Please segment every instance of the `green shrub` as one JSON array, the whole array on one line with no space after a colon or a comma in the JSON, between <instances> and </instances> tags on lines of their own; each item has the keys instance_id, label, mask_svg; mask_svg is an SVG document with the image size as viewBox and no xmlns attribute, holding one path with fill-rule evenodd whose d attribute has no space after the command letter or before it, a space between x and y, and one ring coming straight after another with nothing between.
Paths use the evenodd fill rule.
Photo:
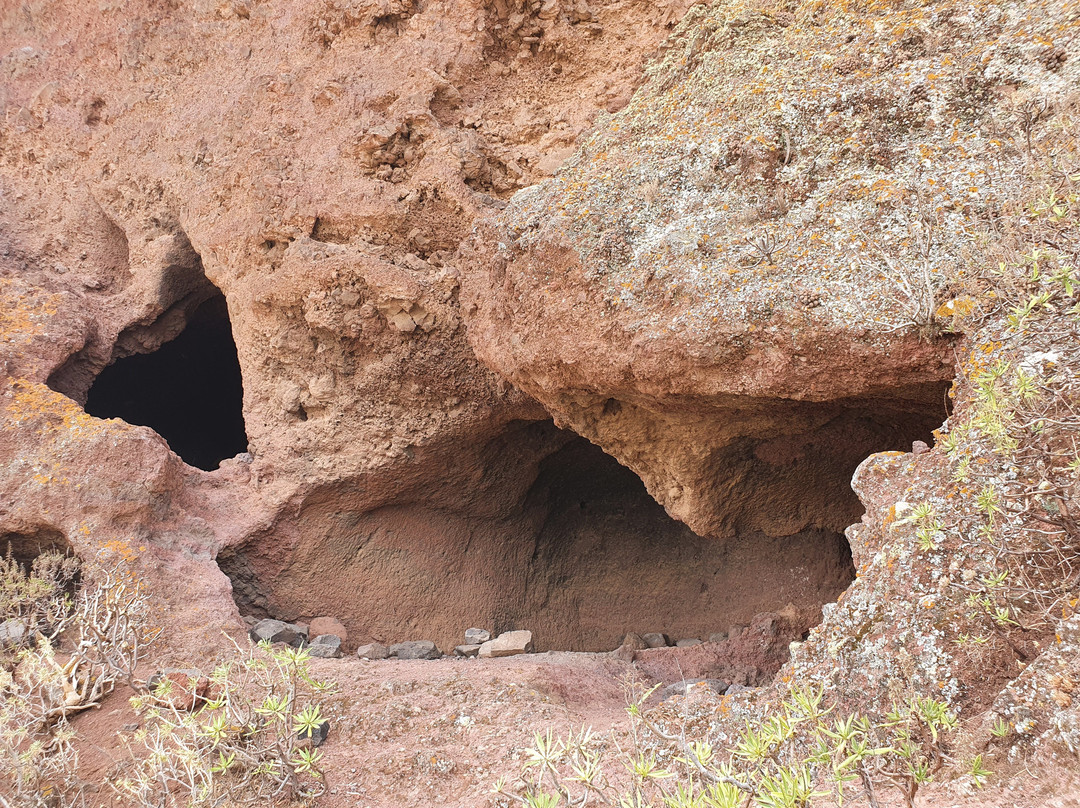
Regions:
<instances>
[{"instance_id":1,"label":"green shrub","mask_svg":"<svg viewBox=\"0 0 1080 808\"><path fill-rule=\"evenodd\" d=\"M324 719L315 697L327 693L331 686L312 677L305 651L262 644L245 655L222 663L201 683L192 680L183 694L170 679L163 679L154 692L133 699L135 708L146 713L145 725L136 733L133 749L134 774L112 785L117 791L138 806L266 805L272 802L315 799L326 791L325 776L320 766L321 754L311 741Z\"/></svg>"},{"instance_id":2,"label":"green shrub","mask_svg":"<svg viewBox=\"0 0 1080 808\"><path fill-rule=\"evenodd\" d=\"M818 798L831 798L839 804L862 795L875 807L884 790L894 789L910 807L919 788L932 779L945 763L944 739L956 726L956 718L942 702L929 698L913 699L876 720L860 714L835 715L822 707L823 691L793 691L780 705L746 727L728 749L720 750L707 741L668 731L647 717L641 706L653 690L641 691L629 709L631 742L625 749L605 742L586 729L563 738L537 734L515 789L500 781L494 790L504 798L531 808L584 805L591 801L634 808L663 805L669 808L736 808L752 805L762 808L803 808ZM979 761L972 767L980 783L990 774Z\"/></svg>"}]
</instances>

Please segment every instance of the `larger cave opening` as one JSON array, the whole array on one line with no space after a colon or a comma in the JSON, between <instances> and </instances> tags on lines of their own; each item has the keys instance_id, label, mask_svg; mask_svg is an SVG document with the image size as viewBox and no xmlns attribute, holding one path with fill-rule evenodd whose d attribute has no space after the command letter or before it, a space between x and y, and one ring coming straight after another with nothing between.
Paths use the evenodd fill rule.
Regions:
<instances>
[{"instance_id":1,"label":"larger cave opening","mask_svg":"<svg viewBox=\"0 0 1080 808\"><path fill-rule=\"evenodd\" d=\"M844 529L859 519L863 510L849 483L857 464L875 451L911 449L913 440L933 441L931 431L944 420L943 389L936 385L912 399L793 407L787 432L735 439L713 463L717 495L735 504L722 533L699 535L659 506L635 473L582 437L547 422L513 423L484 443L414 456L413 465L429 462L444 471L441 482L428 478L411 494L373 503L371 490L360 481L341 482L313 492L293 516L218 556L244 615L304 621L320 616L335 616L349 629L349 645L430 638L446 651L460 642L465 628L531 629L537 650L609 651L628 633L663 632L673 639L710 639L769 611L794 616L795 639L820 620L821 606L836 599L855 577Z\"/></svg>"},{"instance_id":2,"label":"larger cave opening","mask_svg":"<svg viewBox=\"0 0 1080 808\"><path fill-rule=\"evenodd\" d=\"M186 316L186 324L177 336L149 353L138 353L120 358L100 372L87 392L85 408L89 414L103 418L117 418L154 429L187 464L206 470L215 470L222 460L245 451L248 443L242 411L243 389L240 367L224 295L216 289Z\"/></svg>"}]
</instances>

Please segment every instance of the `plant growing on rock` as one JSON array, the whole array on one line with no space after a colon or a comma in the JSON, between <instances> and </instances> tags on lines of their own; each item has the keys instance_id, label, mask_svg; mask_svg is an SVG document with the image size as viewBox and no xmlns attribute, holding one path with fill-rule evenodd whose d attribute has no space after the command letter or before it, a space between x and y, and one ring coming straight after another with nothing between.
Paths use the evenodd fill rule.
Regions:
<instances>
[{"instance_id":1,"label":"plant growing on rock","mask_svg":"<svg viewBox=\"0 0 1080 808\"><path fill-rule=\"evenodd\" d=\"M221 663L206 679L192 678L185 687L165 676L154 690L133 700L134 707L146 713L145 725L137 732L131 752L135 759L134 774L112 783L114 790L139 806L168 806L265 805L273 802L314 799L327 791L318 745L328 728L316 698L330 690L332 686L311 676L308 656L302 649L272 647L264 642L244 656Z\"/></svg>"},{"instance_id":2,"label":"plant growing on rock","mask_svg":"<svg viewBox=\"0 0 1080 808\"><path fill-rule=\"evenodd\" d=\"M958 723L945 704L932 698L913 698L877 719L856 713L839 716L822 706L824 690L794 690L775 708L747 723L737 738L724 751L705 738L688 738L685 731L670 730L644 712L643 705L654 689L640 690L629 708L631 744L625 749L597 738L589 729L561 738L537 734L515 789L500 781L494 790L505 799L532 808L597 804L628 806L664 805L668 808L736 808L753 805L762 808L804 808L817 798L830 797L839 804L861 795L875 808L887 789L898 791L906 806L913 806L916 793L945 766L945 737ZM981 781L989 774L979 760L975 769Z\"/></svg>"},{"instance_id":3,"label":"plant growing on rock","mask_svg":"<svg viewBox=\"0 0 1080 808\"><path fill-rule=\"evenodd\" d=\"M137 688L133 677L136 666L160 631L149 626L149 605L142 584L121 562L112 568L83 564L74 558L52 553L40 555L27 571L9 557L0 564L1 622L8 627L19 626L18 637L7 643L15 652L0 669L0 784L1 808L40 808L83 804L83 785L76 776L77 757L68 718L73 714L99 705L121 680Z\"/></svg>"}]
</instances>

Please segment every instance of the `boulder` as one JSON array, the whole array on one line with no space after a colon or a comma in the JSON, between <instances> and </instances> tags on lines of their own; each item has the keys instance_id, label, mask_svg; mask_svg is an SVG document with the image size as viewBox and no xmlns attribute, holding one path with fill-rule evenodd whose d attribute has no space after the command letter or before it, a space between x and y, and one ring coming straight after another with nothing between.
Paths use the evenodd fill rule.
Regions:
<instances>
[{"instance_id":1,"label":"boulder","mask_svg":"<svg viewBox=\"0 0 1080 808\"><path fill-rule=\"evenodd\" d=\"M628 633L624 638L619 648L613 652L615 657L626 662L633 662L637 651L646 649L648 646L641 636L634 633Z\"/></svg>"},{"instance_id":2,"label":"boulder","mask_svg":"<svg viewBox=\"0 0 1080 808\"><path fill-rule=\"evenodd\" d=\"M683 638L676 641L675 646L679 648L691 647L693 646L702 644L701 640L697 638Z\"/></svg>"},{"instance_id":3,"label":"boulder","mask_svg":"<svg viewBox=\"0 0 1080 808\"><path fill-rule=\"evenodd\" d=\"M532 635L530 630L516 630L502 633L496 638L481 644L477 655L483 658L510 656L530 652L532 648Z\"/></svg>"},{"instance_id":4,"label":"boulder","mask_svg":"<svg viewBox=\"0 0 1080 808\"><path fill-rule=\"evenodd\" d=\"M359 658L371 660L382 660L388 658L389 652L387 647L379 643L370 643L358 647L356 653Z\"/></svg>"},{"instance_id":5,"label":"boulder","mask_svg":"<svg viewBox=\"0 0 1080 808\"><path fill-rule=\"evenodd\" d=\"M3 621L0 625L0 646L7 645L14 645L19 643L23 640L27 633L27 627L25 621L13 618Z\"/></svg>"},{"instance_id":6,"label":"boulder","mask_svg":"<svg viewBox=\"0 0 1080 808\"><path fill-rule=\"evenodd\" d=\"M342 644L346 644L348 637L348 633L346 627L337 618L328 616L315 617L311 622L309 628L310 635L318 636L321 635L333 635L339 637Z\"/></svg>"},{"instance_id":7,"label":"boulder","mask_svg":"<svg viewBox=\"0 0 1080 808\"><path fill-rule=\"evenodd\" d=\"M491 632L485 629L475 628L468 628L465 633L465 644L470 645L474 644L479 645L491 639Z\"/></svg>"},{"instance_id":8,"label":"boulder","mask_svg":"<svg viewBox=\"0 0 1080 808\"><path fill-rule=\"evenodd\" d=\"M709 642L714 643L718 643L725 642L728 638L727 632L716 632L709 635Z\"/></svg>"},{"instance_id":9,"label":"boulder","mask_svg":"<svg viewBox=\"0 0 1080 808\"><path fill-rule=\"evenodd\" d=\"M306 649L310 656L318 658L326 658L339 657L341 654L340 648L342 640L338 636L331 634L322 634L314 638Z\"/></svg>"},{"instance_id":10,"label":"boulder","mask_svg":"<svg viewBox=\"0 0 1080 808\"><path fill-rule=\"evenodd\" d=\"M642 635L642 639L648 648L658 648L667 647L671 644L667 635L659 632L651 632Z\"/></svg>"},{"instance_id":11,"label":"boulder","mask_svg":"<svg viewBox=\"0 0 1080 808\"><path fill-rule=\"evenodd\" d=\"M477 657L481 644L464 644L455 647L454 651L454 655L460 657Z\"/></svg>"},{"instance_id":12,"label":"boulder","mask_svg":"<svg viewBox=\"0 0 1080 808\"><path fill-rule=\"evenodd\" d=\"M265 641L272 643L282 643L295 647L301 647L307 643L308 637L308 628L301 624L292 624L274 619L262 619L249 632L250 641L257 643Z\"/></svg>"},{"instance_id":13,"label":"boulder","mask_svg":"<svg viewBox=\"0 0 1080 808\"><path fill-rule=\"evenodd\" d=\"M442 656L434 642L426 640L422 641L409 641L393 644L388 649L388 656L404 660L427 659L436 659Z\"/></svg>"}]
</instances>

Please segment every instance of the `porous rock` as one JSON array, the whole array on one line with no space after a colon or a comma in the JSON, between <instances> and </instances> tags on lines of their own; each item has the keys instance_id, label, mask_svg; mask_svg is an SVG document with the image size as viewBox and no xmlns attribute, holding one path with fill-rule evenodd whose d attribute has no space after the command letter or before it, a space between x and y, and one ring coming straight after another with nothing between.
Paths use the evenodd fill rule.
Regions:
<instances>
[{"instance_id":1,"label":"porous rock","mask_svg":"<svg viewBox=\"0 0 1080 808\"><path fill-rule=\"evenodd\" d=\"M406 641L388 646L388 657L405 660L434 659L441 658L441 654L433 641Z\"/></svg>"},{"instance_id":2,"label":"porous rock","mask_svg":"<svg viewBox=\"0 0 1080 808\"><path fill-rule=\"evenodd\" d=\"M338 637L343 645L347 642L348 636L347 629L341 621L334 617L323 616L312 619L309 625L309 634L313 636L328 635L334 635Z\"/></svg>"},{"instance_id":3,"label":"porous rock","mask_svg":"<svg viewBox=\"0 0 1080 808\"><path fill-rule=\"evenodd\" d=\"M513 630L515 631L504 632L494 639L481 644L477 655L483 658L491 658L509 656L526 653L532 651L532 632L527 630Z\"/></svg>"},{"instance_id":4,"label":"porous rock","mask_svg":"<svg viewBox=\"0 0 1080 808\"><path fill-rule=\"evenodd\" d=\"M386 646L379 643L370 643L362 645L357 648L356 654L359 658L373 660L380 660L387 659L389 655L389 650Z\"/></svg>"},{"instance_id":5,"label":"porous rock","mask_svg":"<svg viewBox=\"0 0 1080 808\"><path fill-rule=\"evenodd\" d=\"M633 662L636 652L647 648L648 646L642 637L632 632L626 635L619 647L613 653L616 658L626 662Z\"/></svg>"}]
</instances>

